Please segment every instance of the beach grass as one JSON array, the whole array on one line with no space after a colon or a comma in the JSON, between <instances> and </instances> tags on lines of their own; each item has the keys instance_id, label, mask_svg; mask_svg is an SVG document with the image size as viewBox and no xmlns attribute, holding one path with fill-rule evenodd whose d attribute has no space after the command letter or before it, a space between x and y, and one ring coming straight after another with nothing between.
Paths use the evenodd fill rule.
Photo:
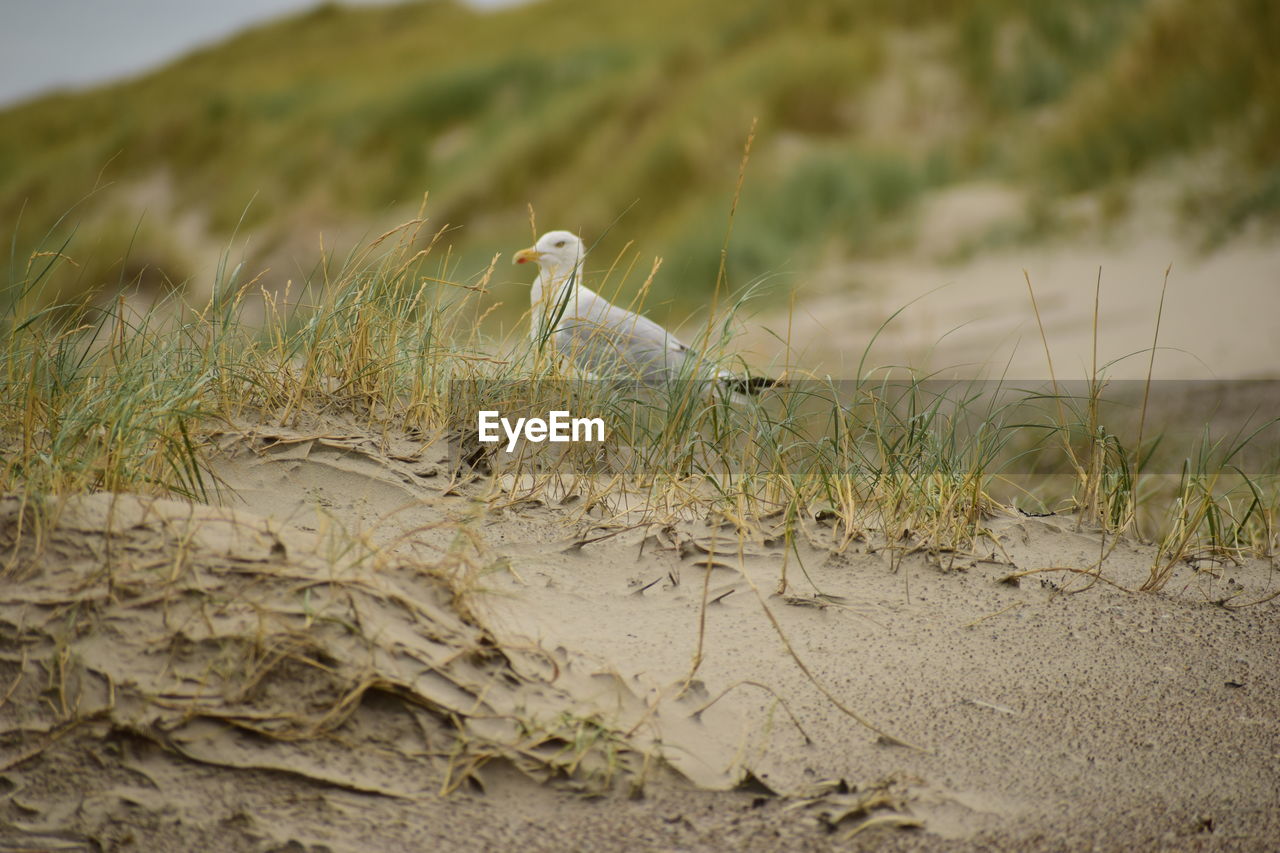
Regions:
<instances>
[{"instance_id":1,"label":"beach grass","mask_svg":"<svg viewBox=\"0 0 1280 853\"><path fill-rule=\"evenodd\" d=\"M220 487L208 464L215 436L262 423L305 429L338 417L376 436L394 432L452 448L455 478L487 478L489 500L511 501L574 488L586 498L580 506L627 506L633 523L659 524L674 517L730 517L753 537L780 518L788 541L822 525L834 526L842 547L871 535L891 553L975 554L987 548L989 518L1014 506L1074 515L1077 525L1110 536L1152 537L1161 549L1146 589L1159 589L1179 560L1274 556L1277 545L1276 421L1264 419L1206 423L1200 433L1175 435L1157 417L1149 384L1129 383L1128 419L1110 410L1104 364L1088 382L1024 384L999 377L945 382L904 369L874 369L867 357L854 378L838 381L789 368L783 356L772 368L786 383L757 396L731 392L692 373L658 389L576 375L554 356L546 336L492 341L479 332L494 261L465 283L438 277L440 245L420 217L325 265L294 294L276 294L224 263L208 302L196 308L174 296L139 309L124 294L50 306L40 292L51 264L68 263L66 251L36 256L7 290L0 408L4 453L0 491L23 496L35 530L41 513L65 496L98 491L168 494L205 502L217 500ZM474 442L477 410L543 414L554 408L603 418L608 438L604 445L571 445L568 451L524 442L511 453ZM740 300L728 301L695 341L709 369L740 369L729 356ZM647 292L624 258L598 286L607 295Z\"/></svg>"}]
</instances>

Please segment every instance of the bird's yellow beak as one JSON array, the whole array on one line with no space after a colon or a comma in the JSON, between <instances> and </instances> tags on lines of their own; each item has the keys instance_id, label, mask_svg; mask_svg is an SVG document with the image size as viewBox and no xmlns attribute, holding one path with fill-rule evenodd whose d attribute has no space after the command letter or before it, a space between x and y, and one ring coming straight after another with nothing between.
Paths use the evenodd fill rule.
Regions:
<instances>
[{"instance_id":1,"label":"bird's yellow beak","mask_svg":"<svg viewBox=\"0 0 1280 853\"><path fill-rule=\"evenodd\" d=\"M531 261L537 263L542 255L535 247L530 247L516 252L513 258L513 262L517 264L522 264Z\"/></svg>"}]
</instances>

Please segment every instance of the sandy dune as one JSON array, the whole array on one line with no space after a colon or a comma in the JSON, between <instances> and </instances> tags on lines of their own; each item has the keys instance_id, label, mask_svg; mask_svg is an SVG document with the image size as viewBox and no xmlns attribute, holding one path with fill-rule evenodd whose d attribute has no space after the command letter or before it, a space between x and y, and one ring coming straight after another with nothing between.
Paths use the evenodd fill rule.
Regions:
<instances>
[{"instance_id":1,"label":"sandy dune","mask_svg":"<svg viewBox=\"0 0 1280 853\"><path fill-rule=\"evenodd\" d=\"M72 504L40 556L18 549L22 572L0 597L5 703L0 709L0 843L6 849L367 850L480 849L1274 849L1280 833L1280 608L1280 577L1268 563L1181 565L1163 594L1134 593L1155 557L1149 545L1107 542L1063 516L995 515L977 553L930 553L861 533L841 548L846 533L811 518L790 550L767 519L741 528L722 519L689 518L640 527L619 507L489 499L491 481L451 482L444 448L331 423L300 432L270 428L224 436L217 461L226 508L100 496ZM602 799L581 799L578 782L541 783L546 767L509 752L504 708L547 720L596 718L632 731L618 753L620 779L646 778L644 798L628 798L624 782ZM319 649L300 670L263 668L261 678L218 668L218 650L258 632ZM451 761L480 741L494 743L492 756L449 798L439 794ZM317 737L310 728L348 685L371 673L384 680L342 706L343 721ZM449 600L437 580L411 567L435 564L465 574L465 598ZM638 756L659 742L673 769L643 768ZM66 601L76 589L93 618L67 624ZM335 558L355 537L370 556L353 562ZM450 656L449 649L502 648L501 656ZM1103 554L1102 581L1062 568L1089 569ZM57 702L78 695L80 723ZM12 553L13 506L6 507L6 549ZM178 590L158 584L157 575L183 578ZM701 661L692 674L706 599ZM1011 573L1051 569L1002 583Z\"/></svg>"},{"instance_id":2,"label":"sandy dune","mask_svg":"<svg viewBox=\"0 0 1280 853\"><path fill-rule=\"evenodd\" d=\"M1031 281L1058 378L1087 379L1093 367L1095 291L1101 274L1096 365L1111 379L1145 378L1167 269L1169 273L1153 375L1156 379L1224 380L1280 377L1280 342L1274 318L1280 315L1280 243L1258 235L1244 235L1212 248L1175 221L1171 208L1176 204L1169 187L1160 184L1140 192L1134 213L1115 223L1096 223L1096 213L1082 217L1091 224L1073 235L1025 246L991 247L967 255L961 249L991 233L1022 228L1027 218L1019 195L1000 186L963 185L931 197L922 212L916 249L884 259L834 264L798 284L794 313L767 311L745 323L742 342L757 364L780 364L838 378L854 378L869 342L886 322L862 367L895 366L968 378L1006 375L1020 380L1049 378L1045 351L1023 271ZM789 325L792 353L779 356L778 337L787 338Z\"/></svg>"}]
</instances>

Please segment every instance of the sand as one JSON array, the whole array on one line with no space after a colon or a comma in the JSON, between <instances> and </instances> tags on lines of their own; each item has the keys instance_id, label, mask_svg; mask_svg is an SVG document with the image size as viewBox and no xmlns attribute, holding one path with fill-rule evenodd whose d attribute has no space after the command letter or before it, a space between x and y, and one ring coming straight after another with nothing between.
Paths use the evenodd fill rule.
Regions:
<instances>
[{"instance_id":1,"label":"sand","mask_svg":"<svg viewBox=\"0 0 1280 853\"><path fill-rule=\"evenodd\" d=\"M572 500L494 500L490 479L452 480L443 446L336 422L289 430L265 426L220 436L213 467L223 483L218 507L106 494L72 500L41 550L13 541L14 504L4 505L4 548L20 568L0 597L0 850L983 850L1066 849L1273 850L1280 842L1280 670L1280 575L1269 561L1180 563L1163 593L1135 593L1156 557L1152 546L1130 539L1114 542L1066 517L994 512L975 553L932 553L807 519L791 551L767 519L741 531L723 519L689 518L638 528L618 506L587 508ZM563 761L513 749L512 718L531 715L551 725L565 714L626 727L615 784L600 795ZM460 598L423 566L446 564L466 579ZM490 760L459 774L480 743ZM659 743L671 766L642 765ZM1090 569L1102 555L1102 581L1063 569ZM298 655L274 655L285 636ZM256 660L250 672L218 663ZM367 558L346 560L353 539Z\"/></svg>"},{"instance_id":2,"label":"sand","mask_svg":"<svg viewBox=\"0 0 1280 853\"><path fill-rule=\"evenodd\" d=\"M1133 191L1132 211L1113 221L1098 214L1098 199L1075 199L1077 225L1052 239L1002 245L991 236L1016 232L1028 221L1024 196L1001 185L960 185L930 196L923 205L913 250L832 263L796 284L796 307L766 308L745 322L738 342L754 364L849 379L876 367L910 368L941 377L1047 379L1050 375L1039 323L1043 323L1057 379L1087 379L1095 369L1110 379L1145 379L1149 368L1155 379L1198 380L1276 379L1280 374L1280 341L1273 318L1280 315L1280 244L1272 234L1240 234L1221 244L1206 245L1204 234L1177 219L1176 185L1149 180ZM792 342L789 355L779 355L779 339ZM1159 344L1154 365L1149 358L1153 341ZM1036 300L1033 306L1026 279L1030 279Z\"/></svg>"}]
</instances>

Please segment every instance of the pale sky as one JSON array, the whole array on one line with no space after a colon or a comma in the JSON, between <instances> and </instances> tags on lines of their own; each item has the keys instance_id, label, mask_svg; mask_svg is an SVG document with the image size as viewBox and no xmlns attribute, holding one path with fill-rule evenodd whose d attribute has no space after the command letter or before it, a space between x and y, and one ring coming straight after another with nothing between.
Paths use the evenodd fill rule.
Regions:
<instances>
[{"instance_id":1,"label":"pale sky","mask_svg":"<svg viewBox=\"0 0 1280 853\"><path fill-rule=\"evenodd\" d=\"M251 25L321 4L319 0L0 0L0 108L55 89L86 87L146 71L200 47L217 42ZM473 7L488 8L510 5L521 0L467 0ZM389 0L343 0L347 4L385 2Z\"/></svg>"}]
</instances>

